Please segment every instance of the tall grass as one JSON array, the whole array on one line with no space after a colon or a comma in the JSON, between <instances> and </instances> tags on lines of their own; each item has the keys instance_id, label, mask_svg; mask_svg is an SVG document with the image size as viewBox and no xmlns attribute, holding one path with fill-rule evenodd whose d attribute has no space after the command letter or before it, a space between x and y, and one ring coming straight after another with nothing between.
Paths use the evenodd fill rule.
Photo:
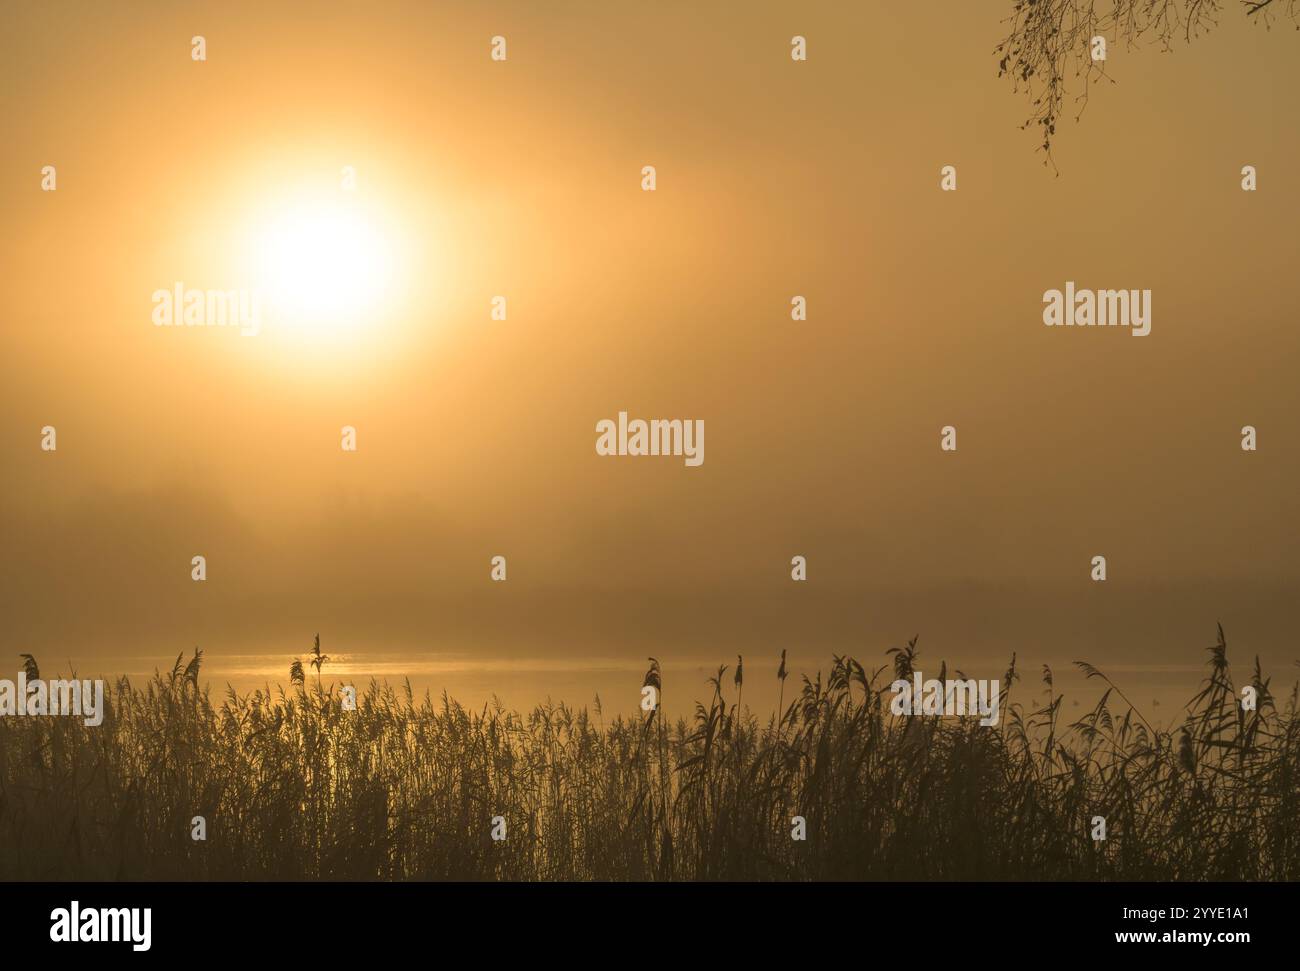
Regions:
<instances>
[{"instance_id":1,"label":"tall grass","mask_svg":"<svg viewBox=\"0 0 1300 971\"><path fill-rule=\"evenodd\" d=\"M199 684L199 657L136 686L124 678L111 687L103 726L88 729L76 718L0 718L0 877L7 879L430 879L587 880L844 879L1294 880L1300 877L1300 728L1295 690L1279 711L1256 662L1250 681L1260 696L1257 711L1242 711L1220 631L1203 687L1187 706L1185 722L1166 731L1151 726L1099 670L1079 665L1108 686L1099 704L1068 725L1049 670L1037 703L1021 702L1014 662L1003 683L1003 721L991 729L972 719L890 715L888 684L916 664L915 641L872 674L852 657L835 657L826 677L807 678L787 707L761 715L740 706L740 668L728 687L722 667L691 719L667 725L660 710L603 722L603 714L549 703L524 714L490 706L480 710L372 682L347 712L330 686L308 684L298 661L289 691L228 692L218 705ZM493 842L490 820L499 814L508 820L507 840ZM207 840L190 839L193 816L207 819ZM806 818L807 840L791 839L793 816ZM1091 839L1093 816L1106 817L1106 840ZM663 690L658 661L646 678Z\"/></svg>"}]
</instances>

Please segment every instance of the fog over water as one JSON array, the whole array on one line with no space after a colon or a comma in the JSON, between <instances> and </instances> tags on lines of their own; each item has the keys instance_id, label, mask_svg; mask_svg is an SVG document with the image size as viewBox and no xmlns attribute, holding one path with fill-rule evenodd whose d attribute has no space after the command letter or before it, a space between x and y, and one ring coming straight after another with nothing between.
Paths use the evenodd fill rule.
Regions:
<instances>
[{"instance_id":1,"label":"fog over water","mask_svg":"<svg viewBox=\"0 0 1300 971\"><path fill-rule=\"evenodd\" d=\"M123 32L106 6L39 30L36 7L5 12L24 42L0 62L0 112L13 123L0 163L1 259L11 282L0 291L0 659L32 652L44 668L140 674L200 646L213 685L279 682L320 632L331 678L380 676L481 702L494 692L520 708L548 697L631 709L649 655L665 663L665 704L685 714L716 667L746 657L745 701L769 709L781 649L791 657L787 697L839 652L884 665L886 650L920 635L921 669L999 678L1015 652L1029 693L1049 663L1066 687L1070 661L1088 660L1165 709L1193 693L1220 621L1240 681L1258 653L1279 695L1294 681L1300 597L1300 340L1293 289L1300 128L1288 123L1300 77L1294 30L1257 31L1240 15L1172 54L1115 46L1081 123L1061 122L1053 170L1021 127L1030 105L995 74L1001 15L986 4L955 4L937 21L927 5L812 5L798 13L811 58L791 63L787 8L640 11L633 5L514 11L508 64L489 60L485 40L503 28L479 5L386 4L358 28L340 15L305 19L265 4L208 10L209 61L189 61L190 13L162 8ZM259 279L257 234L284 199L337 207L343 166L357 174L353 212L393 255L385 298L341 323L329 313L246 337L226 328L154 327L150 296L160 287L237 288ZM1150 290L1149 331L1043 326L1044 293L1065 288ZM598 454L598 425L621 414L707 426L704 459ZM58 163L58 191L39 191L44 164ZM940 168L956 166L958 191L939 191ZM1260 171L1259 192L1240 190L1246 163ZM507 320L489 317L494 295L509 296ZM658 169L656 192L639 189L645 164ZM508 581L491 581L492 557L507 558ZM807 557L807 581L791 580L793 556ZM1257 451L1240 448L1245 425L1258 429ZM957 451L940 450L943 427L956 428ZM58 450L41 450L44 427L57 427ZM1107 557L1107 580L1089 577L1095 556ZM793 296L806 297L807 320L791 319ZM342 428L356 429L356 452L341 449Z\"/></svg>"}]
</instances>

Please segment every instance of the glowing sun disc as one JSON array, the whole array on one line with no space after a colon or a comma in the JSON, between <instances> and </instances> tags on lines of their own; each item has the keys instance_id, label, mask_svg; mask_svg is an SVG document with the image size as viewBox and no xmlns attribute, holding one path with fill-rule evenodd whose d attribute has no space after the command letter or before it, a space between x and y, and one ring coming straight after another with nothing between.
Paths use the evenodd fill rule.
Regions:
<instances>
[{"instance_id":1,"label":"glowing sun disc","mask_svg":"<svg viewBox=\"0 0 1300 971\"><path fill-rule=\"evenodd\" d=\"M361 209L338 201L300 203L277 211L256 233L254 258L262 290L277 321L302 329L332 331L360 324L381 311L392 279L393 253L385 236Z\"/></svg>"}]
</instances>

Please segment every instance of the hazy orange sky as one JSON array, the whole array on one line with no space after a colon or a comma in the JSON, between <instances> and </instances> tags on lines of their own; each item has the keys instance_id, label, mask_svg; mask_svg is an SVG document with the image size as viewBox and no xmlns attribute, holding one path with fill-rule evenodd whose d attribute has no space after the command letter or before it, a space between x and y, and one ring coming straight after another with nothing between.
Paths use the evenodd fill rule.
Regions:
<instances>
[{"instance_id":1,"label":"hazy orange sky","mask_svg":"<svg viewBox=\"0 0 1300 971\"><path fill-rule=\"evenodd\" d=\"M933 656L969 665L1088 658L1103 664L1198 664L1222 620L1233 657L1289 666L1296 654L1300 361L1295 309L1298 38L1284 23L1267 32L1227 9L1216 31L1171 53L1115 46L1081 123L1059 126L1056 176L1021 125L1029 106L995 70L1005 4L324 3L287 7L257 3L6 4L0 18L2 256L0 586L5 649L85 665L123 654L301 652L317 630L335 651L442 652L497 658L776 657L783 647L811 667L845 650L871 658L916 633ZM394 249L396 273L387 305L343 334L153 327L151 293L174 284L229 289L250 273L249 233L286 197L335 195L342 166L357 170L356 200ZM1043 327L1042 293L1065 285L1153 290L1152 334ZM624 410L636 417L705 419L707 461L598 457L594 423ZM509 581L489 582L489 558L508 557ZM808 556L809 582L790 581L792 555ZM957 426L958 452L939 451L939 428ZM1259 428L1259 451L1239 449L1242 425ZM1088 579L1093 555L1108 557L1108 582ZM944 164L958 167L958 192L939 191ZM790 61L793 34L808 37L808 62ZM358 428L358 452L340 450L340 426ZM790 320L792 295L807 296L809 320ZM1259 191L1240 190L1244 164L1258 167ZM489 59L490 37L507 37L508 61ZM658 190L641 192L641 166L657 166ZM40 450L42 426L58 428L58 452ZM495 294L508 296L508 320L488 319ZM192 555L208 557L208 580L190 580ZM57 166L58 191L40 191L43 165ZM191 36L206 37L207 62L190 60Z\"/></svg>"}]
</instances>

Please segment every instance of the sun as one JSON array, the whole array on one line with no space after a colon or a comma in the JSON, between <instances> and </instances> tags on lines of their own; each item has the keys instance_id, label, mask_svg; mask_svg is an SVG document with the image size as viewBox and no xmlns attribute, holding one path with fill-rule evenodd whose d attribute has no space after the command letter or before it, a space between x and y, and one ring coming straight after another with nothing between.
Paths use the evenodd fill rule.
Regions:
<instances>
[{"instance_id":1,"label":"sun","mask_svg":"<svg viewBox=\"0 0 1300 971\"><path fill-rule=\"evenodd\" d=\"M317 338L353 335L369 330L391 308L397 263L393 242L378 213L343 193L314 197L298 197L275 206L259 220L252 237L252 259L256 279L270 327L294 335Z\"/></svg>"}]
</instances>

